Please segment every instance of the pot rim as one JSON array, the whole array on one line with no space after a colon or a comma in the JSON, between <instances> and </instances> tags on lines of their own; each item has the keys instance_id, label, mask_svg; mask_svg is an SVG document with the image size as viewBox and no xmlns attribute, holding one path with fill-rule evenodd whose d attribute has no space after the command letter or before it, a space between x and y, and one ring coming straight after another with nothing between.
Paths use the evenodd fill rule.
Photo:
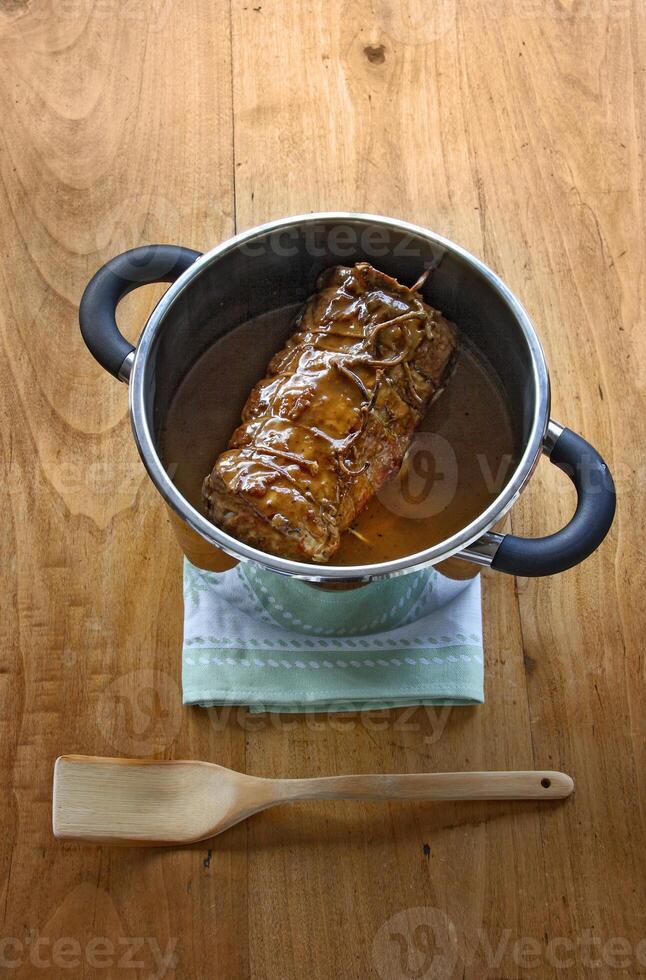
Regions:
<instances>
[{"instance_id":1,"label":"pot rim","mask_svg":"<svg viewBox=\"0 0 646 980\"><path fill-rule=\"evenodd\" d=\"M475 542L500 520L519 497L540 458L549 421L550 401L549 375L543 350L529 315L514 294L492 270L469 252L446 238L415 224L384 216L350 212L319 212L283 218L258 225L226 240L201 256L171 285L153 310L145 325L136 348L129 384L130 415L135 441L146 470L167 504L196 532L207 541L238 560L255 561L271 571L305 580L321 583L364 582L403 574L435 564L457 554ZM501 492L479 516L459 531L430 548L386 562L353 566L317 565L274 556L241 542L213 524L186 500L171 480L157 452L147 419L145 403L145 368L148 354L169 310L201 272L223 256L260 236L292 226L329 222L378 225L423 238L430 244L458 255L487 281L510 310L521 328L531 356L534 410L530 434L514 472Z\"/></svg>"}]
</instances>

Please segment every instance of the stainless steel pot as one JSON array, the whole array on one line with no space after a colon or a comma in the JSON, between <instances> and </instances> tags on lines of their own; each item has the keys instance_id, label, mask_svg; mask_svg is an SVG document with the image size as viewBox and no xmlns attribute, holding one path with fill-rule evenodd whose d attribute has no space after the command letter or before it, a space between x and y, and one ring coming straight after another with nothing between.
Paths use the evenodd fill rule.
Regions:
<instances>
[{"instance_id":1,"label":"stainless steel pot","mask_svg":"<svg viewBox=\"0 0 646 980\"><path fill-rule=\"evenodd\" d=\"M484 264L457 245L421 227L385 217L347 213L326 213L297 216L265 224L233 237L204 255L177 246L155 245L133 249L107 262L88 284L80 305L81 332L92 354L112 375L129 384L131 420L139 452L154 484L183 524L210 546L240 560L252 560L273 571L320 583L358 583L399 574L457 557L519 576L558 573L582 561L601 543L612 523L615 506L614 484L604 461L586 441L550 419L550 383L542 349L528 314L502 281ZM475 520L436 546L392 561L360 566L313 565L272 556L240 542L212 524L181 495L166 470L160 450L160 435L171 400L188 371L209 346L241 323L262 313L307 299L318 272L332 264L350 264L363 258L404 282L413 282L426 264L434 267L425 291L427 300L446 314L492 365L505 387L520 446L519 463L496 499ZM531 540L489 531L511 507L527 483L542 453L571 476L578 493L577 509L569 525L548 537ZM116 305L126 293L144 283L172 282L146 323L136 349L119 334L115 319ZM248 391L239 393L242 405Z\"/></svg>"}]
</instances>

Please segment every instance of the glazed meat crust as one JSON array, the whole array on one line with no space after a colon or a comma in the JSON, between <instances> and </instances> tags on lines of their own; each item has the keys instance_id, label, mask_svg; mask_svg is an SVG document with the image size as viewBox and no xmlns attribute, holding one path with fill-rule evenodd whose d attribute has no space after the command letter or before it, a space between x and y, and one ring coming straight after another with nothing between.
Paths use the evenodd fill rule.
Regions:
<instances>
[{"instance_id":1,"label":"glazed meat crust","mask_svg":"<svg viewBox=\"0 0 646 980\"><path fill-rule=\"evenodd\" d=\"M400 466L417 425L449 377L457 349L455 326L423 301L417 285L408 288L364 262L351 267L333 267L318 277L317 289L295 321L295 333L268 365L267 376L253 388L242 413L242 422L204 482L203 494L208 516L231 535L267 552L296 560L327 562L339 547L341 536L371 497Z\"/></svg>"}]
</instances>

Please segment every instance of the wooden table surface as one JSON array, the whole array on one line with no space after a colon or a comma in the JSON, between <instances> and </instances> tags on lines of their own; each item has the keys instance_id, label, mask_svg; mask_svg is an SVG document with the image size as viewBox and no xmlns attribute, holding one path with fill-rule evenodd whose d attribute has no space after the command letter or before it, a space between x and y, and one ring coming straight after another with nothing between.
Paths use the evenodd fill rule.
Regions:
<instances>
[{"instance_id":1,"label":"wooden table surface","mask_svg":"<svg viewBox=\"0 0 646 980\"><path fill-rule=\"evenodd\" d=\"M0 6L0 199L2 378L0 388L2 459L0 742L2 790L0 972L19 977L415 978L634 977L646 975L645 865L644 562L644 160L646 14L638 0L354 0L149 0L4 1ZM319 210L368 211L413 220L457 241L490 264L526 304L540 332L551 369L554 417L581 432L603 452L617 477L618 518L602 550L575 571L540 581L485 574L486 704L477 708L392 711L379 716L261 718L181 707L181 560L162 502L144 473L129 431L126 390L93 363L78 334L77 307L84 284L102 262L127 247L160 240L207 249L237 231L279 216ZM51 776L56 755L71 753L213 760L254 774L294 776L337 772L559 768L576 778L576 795L564 804L300 804L263 814L211 842L180 849L115 849L56 843L51 834ZM547 533L567 520L574 498L565 477L543 462L509 521L516 532ZM163 287L147 287L123 302L119 322L133 341Z\"/></svg>"}]
</instances>

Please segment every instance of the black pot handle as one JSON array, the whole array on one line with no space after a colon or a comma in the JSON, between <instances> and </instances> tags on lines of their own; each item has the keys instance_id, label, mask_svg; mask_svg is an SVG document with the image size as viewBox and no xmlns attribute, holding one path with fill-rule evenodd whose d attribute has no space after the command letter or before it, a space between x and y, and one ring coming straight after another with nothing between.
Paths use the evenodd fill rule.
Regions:
<instances>
[{"instance_id":1,"label":"black pot handle","mask_svg":"<svg viewBox=\"0 0 646 980\"><path fill-rule=\"evenodd\" d=\"M490 564L493 569L519 576L540 576L560 573L582 562L600 545L611 527L615 513L616 499L614 483L607 466L597 451L584 439L567 428L563 428L550 421L546 451L551 461L569 476L576 488L578 497L576 511L570 522L560 531L542 538L524 538L511 535L487 535L488 543L497 545Z\"/></svg>"},{"instance_id":2,"label":"black pot handle","mask_svg":"<svg viewBox=\"0 0 646 980\"><path fill-rule=\"evenodd\" d=\"M128 381L134 348L120 333L115 316L117 305L124 296L141 285L159 282L173 282L202 254L180 246L158 244L134 248L114 257L98 270L86 287L81 300L79 311L79 319L82 336L92 355L106 370L120 380Z\"/></svg>"}]
</instances>

